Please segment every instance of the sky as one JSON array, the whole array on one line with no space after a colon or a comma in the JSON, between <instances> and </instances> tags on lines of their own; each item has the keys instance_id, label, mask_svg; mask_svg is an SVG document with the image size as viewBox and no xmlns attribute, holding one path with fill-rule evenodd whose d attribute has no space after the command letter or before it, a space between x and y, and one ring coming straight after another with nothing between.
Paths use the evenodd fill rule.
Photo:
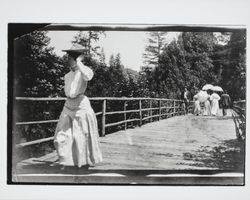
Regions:
<instances>
[{"instance_id":1,"label":"sky","mask_svg":"<svg viewBox=\"0 0 250 200\"><path fill-rule=\"evenodd\" d=\"M148 34L142 31L106 31L106 37L102 36L97 44L103 49L106 57L106 62L108 62L111 55L115 55L120 52L121 56L121 61L125 68L130 68L134 70L139 71L141 66L143 65L143 55L145 48L147 44L147 40ZM65 53L61 51L64 49L69 49L71 46L71 42L73 38L77 33L77 31L49 31L47 35L51 38L50 45L55 48L54 50L58 56L63 56ZM173 38L177 36L177 32L169 32L166 38L169 43Z\"/></svg>"}]
</instances>

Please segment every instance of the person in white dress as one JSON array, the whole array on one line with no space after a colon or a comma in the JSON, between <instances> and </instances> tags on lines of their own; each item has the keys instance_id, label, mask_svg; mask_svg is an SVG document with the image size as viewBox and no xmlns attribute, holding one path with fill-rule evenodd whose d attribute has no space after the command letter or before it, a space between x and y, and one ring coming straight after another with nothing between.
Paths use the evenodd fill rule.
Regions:
<instances>
[{"instance_id":1,"label":"person in white dress","mask_svg":"<svg viewBox=\"0 0 250 200\"><path fill-rule=\"evenodd\" d=\"M214 91L210 97L211 105L211 115L214 116L218 116L219 112L219 104L220 96L215 92Z\"/></svg>"},{"instance_id":2,"label":"person in white dress","mask_svg":"<svg viewBox=\"0 0 250 200\"><path fill-rule=\"evenodd\" d=\"M208 116L212 115L211 114L211 109L210 100L210 96L207 92L208 95L207 98L204 103L204 110L203 115Z\"/></svg>"},{"instance_id":3,"label":"person in white dress","mask_svg":"<svg viewBox=\"0 0 250 200\"><path fill-rule=\"evenodd\" d=\"M201 112L200 102L198 98L198 94L196 94L196 96L195 94L193 98L194 102L194 109L193 113L196 115L199 115Z\"/></svg>"},{"instance_id":4,"label":"person in white dress","mask_svg":"<svg viewBox=\"0 0 250 200\"><path fill-rule=\"evenodd\" d=\"M69 60L69 64L71 71L65 75L65 85L64 90L67 98L65 103L57 125L54 138L54 142L59 158L59 164L63 166L75 166L79 167L86 166L92 166L100 162L103 160L101 151L99 145L99 137L96 116L90 104L88 97L84 95L85 91L87 87L87 82L91 80L93 76L93 71L82 63L84 56L77 53L72 53L70 50L68 53Z\"/></svg>"}]
</instances>

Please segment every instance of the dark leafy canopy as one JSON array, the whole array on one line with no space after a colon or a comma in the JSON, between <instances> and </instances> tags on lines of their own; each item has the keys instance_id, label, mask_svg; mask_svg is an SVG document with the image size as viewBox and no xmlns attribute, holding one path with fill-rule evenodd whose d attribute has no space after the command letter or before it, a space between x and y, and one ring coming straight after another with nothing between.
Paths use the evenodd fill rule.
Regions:
<instances>
[{"instance_id":1,"label":"dark leafy canopy","mask_svg":"<svg viewBox=\"0 0 250 200\"><path fill-rule=\"evenodd\" d=\"M185 61L189 66L190 74L193 76L194 80L191 79L189 83L187 83L191 86L196 86L200 88L205 84L208 83L212 82L216 80L216 76L213 72L213 61L211 58L211 54L213 54L215 42L215 36L211 33L187 33L180 34L180 38L179 42L183 44L183 48L185 55Z\"/></svg>"},{"instance_id":2,"label":"dark leafy canopy","mask_svg":"<svg viewBox=\"0 0 250 200\"><path fill-rule=\"evenodd\" d=\"M14 81L15 94L18 96L55 96L62 95L63 85L63 76L67 70L63 65L62 59L61 59L53 53L53 48L47 46L51 40L46 36L46 32L36 31L15 40L14 45L15 52L14 53Z\"/></svg>"},{"instance_id":3,"label":"dark leafy canopy","mask_svg":"<svg viewBox=\"0 0 250 200\"><path fill-rule=\"evenodd\" d=\"M233 98L234 99L244 99L246 98L245 93L246 95L246 32L244 31L239 31L241 32L236 32L232 33L230 39L228 43L225 47L224 55L226 59L223 64L222 69L222 78L223 82L221 82L222 86L227 89Z\"/></svg>"},{"instance_id":4,"label":"dark leafy canopy","mask_svg":"<svg viewBox=\"0 0 250 200\"><path fill-rule=\"evenodd\" d=\"M52 48L48 46L50 39L46 36L46 32L36 31L19 38L14 41L14 84L13 82L15 96L39 97L58 96L63 96L63 77L68 69L63 66L63 59L55 55ZM15 109L13 109L14 113L13 118L13 122L28 121L37 121L51 119L58 119L62 105L58 102L50 102L50 105L46 102L41 102L19 101L15 101L13 105ZM14 142L17 143L53 136L55 127L54 124L38 124L34 125L14 126ZM53 143L39 145L28 147L21 151L17 151L18 159L25 158L29 153L32 157L35 153L36 156L53 148Z\"/></svg>"}]
</instances>

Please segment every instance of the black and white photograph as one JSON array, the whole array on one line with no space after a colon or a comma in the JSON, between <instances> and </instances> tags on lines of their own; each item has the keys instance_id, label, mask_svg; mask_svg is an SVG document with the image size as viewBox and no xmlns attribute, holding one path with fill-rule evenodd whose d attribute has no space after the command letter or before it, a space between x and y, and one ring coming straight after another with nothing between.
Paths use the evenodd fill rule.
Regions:
<instances>
[{"instance_id":1,"label":"black and white photograph","mask_svg":"<svg viewBox=\"0 0 250 200\"><path fill-rule=\"evenodd\" d=\"M22 199L29 200L106 199L110 200L125 199L161 200L170 199L177 200L248 199L250 189L249 184L249 141L247 135L249 128L248 118L249 114L249 29L250 25L249 2L245 0L153 0L131 0L121 1L111 0L79 1L53 0L33 1L2 0L0 4L0 75L0 121L1 125L0 144L0 200L11 200Z\"/></svg>"},{"instance_id":2,"label":"black and white photograph","mask_svg":"<svg viewBox=\"0 0 250 200\"><path fill-rule=\"evenodd\" d=\"M244 185L246 125L245 111L246 99L246 28L242 26L218 26L206 25L202 26L121 24L24 24L9 24L9 35L12 39L9 54L13 53L10 67L12 74L12 91L13 98L9 100L12 106L12 131L8 138L11 145L11 159L9 156L9 183L60 184L83 184L166 185Z\"/></svg>"}]
</instances>

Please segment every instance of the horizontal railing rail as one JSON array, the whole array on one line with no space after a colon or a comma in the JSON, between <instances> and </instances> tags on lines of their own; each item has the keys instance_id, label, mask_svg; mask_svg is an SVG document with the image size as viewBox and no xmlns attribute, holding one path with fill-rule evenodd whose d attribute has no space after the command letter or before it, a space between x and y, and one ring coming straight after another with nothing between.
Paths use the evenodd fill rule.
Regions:
<instances>
[{"instance_id":1,"label":"horizontal railing rail","mask_svg":"<svg viewBox=\"0 0 250 200\"><path fill-rule=\"evenodd\" d=\"M240 116L241 117L245 119L246 111L246 101L244 100L239 101L233 102L233 110L239 114Z\"/></svg>"},{"instance_id":2,"label":"horizontal railing rail","mask_svg":"<svg viewBox=\"0 0 250 200\"><path fill-rule=\"evenodd\" d=\"M183 104L182 100L173 99L157 98L138 98L116 97L91 97L89 101L101 101L102 105L102 110L95 113L97 116L101 116L101 136L105 136L106 132L106 128L123 124L126 131L129 122L139 122L140 127L145 121L150 120L151 123L155 117L159 120L166 116L169 117L184 114ZM64 101L67 99L63 97L46 98L38 97L16 97L15 100L18 101ZM26 122L16 122L15 124L16 126L29 125L39 124L54 123L58 123L58 118L53 120L28 121ZM107 101L123 101L123 110L107 111ZM16 144L16 148L18 148L32 145L53 140L53 137L47 137L49 138L44 138L31 141L25 142L18 144ZM107 123L106 118L107 116L116 115L119 114L123 114L123 120ZM133 109L129 110L127 107L128 102L133 102L135 101L139 103L137 109ZM127 114L134 114L136 112L138 116L136 118L130 119ZM149 104L148 107L143 107L142 102ZM170 106L163 105L165 102ZM153 113L153 111L156 112L158 113ZM153 102L155 104L153 107Z\"/></svg>"},{"instance_id":3,"label":"horizontal railing rail","mask_svg":"<svg viewBox=\"0 0 250 200\"><path fill-rule=\"evenodd\" d=\"M245 140L246 124L246 101L244 100L240 100L242 101L237 101L233 102L233 119L236 126L236 134L237 138Z\"/></svg>"}]
</instances>

